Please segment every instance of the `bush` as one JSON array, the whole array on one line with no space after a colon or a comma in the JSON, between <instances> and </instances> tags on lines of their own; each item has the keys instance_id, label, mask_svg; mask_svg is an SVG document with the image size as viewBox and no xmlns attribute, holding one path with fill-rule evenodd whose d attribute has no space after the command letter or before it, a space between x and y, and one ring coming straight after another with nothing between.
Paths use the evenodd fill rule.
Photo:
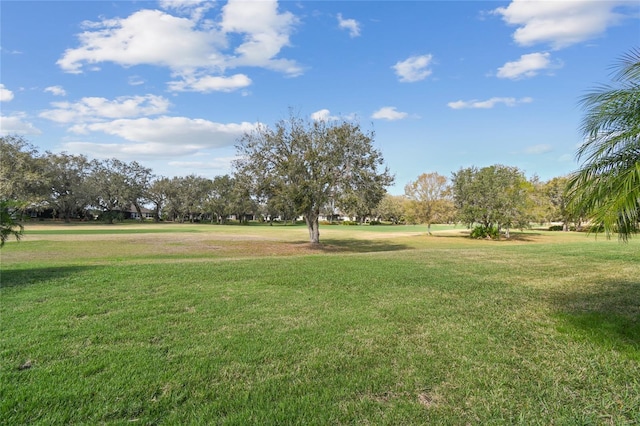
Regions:
<instances>
[{"instance_id":1,"label":"bush","mask_svg":"<svg viewBox=\"0 0 640 426\"><path fill-rule=\"evenodd\" d=\"M550 226L548 230L551 231L563 231L563 229L564 229L562 225L552 225L554 226Z\"/></svg>"},{"instance_id":2,"label":"bush","mask_svg":"<svg viewBox=\"0 0 640 426\"><path fill-rule=\"evenodd\" d=\"M355 225L359 225L359 222L355 221L346 220L341 222L343 226L344 225L351 226Z\"/></svg>"},{"instance_id":3,"label":"bush","mask_svg":"<svg viewBox=\"0 0 640 426\"><path fill-rule=\"evenodd\" d=\"M495 227L486 227L482 225L477 225L479 226L474 227L471 232L470 237L476 239L498 239L499 237L498 229Z\"/></svg>"},{"instance_id":4,"label":"bush","mask_svg":"<svg viewBox=\"0 0 640 426\"><path fill-rule=\"evenodd\" d=\"M382 223L382 222L377 220L373 220L369 222L369 225L373 226L377 225L381 225Z\"/></svg>"}]
</instances>

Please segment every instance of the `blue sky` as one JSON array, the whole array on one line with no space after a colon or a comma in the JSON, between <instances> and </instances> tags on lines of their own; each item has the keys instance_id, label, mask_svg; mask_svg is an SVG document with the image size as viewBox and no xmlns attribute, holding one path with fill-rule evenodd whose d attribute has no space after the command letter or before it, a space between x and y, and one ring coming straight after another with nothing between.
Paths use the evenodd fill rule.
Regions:
<instances>
[{"instance_id":1,"label":"blue sky","mask_svg":"<svg viewBox=\"0 0 640 426\"><path fill-rule=\"evenodd\" d=\"M375 142L397 180L389 192L401 195L405 184L426 171L448 175L462 167L502 164L517 167L544 180L569 173L578 166L573 155L581 142L579 98L596 86L610 81L612 63L640 43L640 2L564 0L544 1L218 1L5 1L1 3L0 133L22 135L43 151L84 154L90 158L115 158L142 163L159 175L171 177L191 174L212 177L230 172L237 138L260 122L269 125L288 116L289 109L308 119L344 118L359 121L364 129L375 131Z\"/></svg>"}]
</instances>

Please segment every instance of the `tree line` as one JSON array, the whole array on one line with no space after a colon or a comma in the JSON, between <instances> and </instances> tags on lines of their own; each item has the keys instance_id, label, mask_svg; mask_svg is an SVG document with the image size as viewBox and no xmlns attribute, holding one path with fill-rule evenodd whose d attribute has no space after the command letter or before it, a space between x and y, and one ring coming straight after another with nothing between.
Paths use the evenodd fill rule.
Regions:
<instances>
[{"instance_id":1,"label":"tree line","mask_svg":"<svg viewBox=\"0 0 640 426\"><path fill-rule=\"evenodd\" d=\"M194 175L170 178L154 175L151 169L143 166L136 161L126 162L114 158L101 160L88 158L83 155L46 152L42 154L22 136L13 135L0 138L0 154L3 164L0 174L0 200L10 203L14 209L23 213L27 211L41 212L47 210L55 218L69 222L73 219L92 219L95 211L100 219L109 223L122 218L122 212L136 211L139 217L144 217L142 210L151 209L154 220L189 221L201 220L206 215L208 219L221 223L230 215L241 217L256 210L256 206L245 187L236 179L228 175L220 176L210 179Z\"/></svg>"},{"instance_id":2,"label":"tree line","mask_svg":"<svg viewBox=\"0 0 640 426\"><path fill-rule=\"evenodd\" d=\"M425 173L406 185L404 195L389 195L385 189L394 179L387 169L378 172L383 157L370 145L373 139L353 123L309 123L292 116L289 121L281 121L274 130L261 129L247 135L239 142L244 156L236 164L236 173L210 179L194 175L170 178L153 174L152 170L134 162L125 162L114 158L101 160L63 153L41 153L23 137L14 135L0 138L0 152L4 165L0 173L0 200L11 203L16 210L48 211L58 220L91 219L99 213L99 219L109 223L122 218L122 212L132 210L144 217L143 210L150 210L155 221L165 220L181 222L207 221L222 224L232 215L242 221L257 217L268 222L276 218L286 221L302 216L310 227L310 241L319 241L318 225L320 217L331 220L342 215L361 222L367 219L392 223L427 224L442 223L462 222L469 225L480 224L486 236L495 230L525 227L531 222L563 221L566 230L570 221L579 218L568 213L565 193L566 176L542 182L535 178L528 180L520 169L499 165L479 169L474 167L456 171L450 179L436 173ZM296 140L302 139L301 134L316 133L329 140L334 132L339 135L332 140L314 141L310 137L305 146L287 147L280 145L297 133Z\"/></svg>"}]
</instances>

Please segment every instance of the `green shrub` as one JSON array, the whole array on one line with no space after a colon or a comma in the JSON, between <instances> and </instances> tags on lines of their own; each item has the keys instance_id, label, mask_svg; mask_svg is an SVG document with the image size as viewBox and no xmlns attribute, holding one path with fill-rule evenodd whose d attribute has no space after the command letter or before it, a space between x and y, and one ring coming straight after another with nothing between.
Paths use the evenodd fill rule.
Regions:
<instances>
[{"instance_id":1,"label":"green shrub","mask_svg":"<svg viewBox=\"0 0 640 426\"><path fill-rule=\"evenodd\" d=\"M548 230L551 231L563 231L563 229L564 229L562 225L552 225L554 226L550 226Z\"/></svg>"},{"instance_id":2,"label":"green shrub","mask_svg":"<svg viewBox=\"0 0 640 426\"><path fill-rule=\"evenodd\" d=\"M474 227L471 232L470 237L476 239L498 239L499 235L497 227L486 227L482 225L477 225L479 226Z\"/></svg>"},{"instance_id":3,"label":"green shrub","mask_svg":"<svg viewBox=\"0 0 640 426\"><path fill-rule=\"evenodd\" d=\"M344 225L351 226L355 225L359 225L359 222L355 221L346 220L341 222L343 226Z\"/></svg>"},{"instance_id":4,"label":"green shrub","mask_svg":"<svg viewBox=\"0 0 640 426\"><path fill-rule=\"evenodd\" d=\"M382 222L377 220L373 220L369 222L369 225L373 226L377 225L381 225L382 223Z\"/></svg>"}]
</instances>

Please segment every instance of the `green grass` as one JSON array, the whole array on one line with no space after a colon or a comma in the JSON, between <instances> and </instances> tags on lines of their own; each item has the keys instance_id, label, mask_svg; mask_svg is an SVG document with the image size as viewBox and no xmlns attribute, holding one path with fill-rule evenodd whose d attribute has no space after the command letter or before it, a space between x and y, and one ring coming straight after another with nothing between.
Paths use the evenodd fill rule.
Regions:
<instances>
[{"instance_id":1,"label":"green grass","mask_svg":"<svg viewBox=\"0 0 640 426\"><path fill-rule=\"evenodd\" d=\"M166 232L154 234L121 233L103 234L42 234L28 229L24 241L3 247L0 298L0 423L5 424L261 424L640 424L640 242L620 243L578 234L529 232L503 242L473 241L446 233L426 238L424 228L367 227L366 233L355 227L321 227L322 250L306 245L304 227L163 226Z\"/></svg>"}]
</instances>

